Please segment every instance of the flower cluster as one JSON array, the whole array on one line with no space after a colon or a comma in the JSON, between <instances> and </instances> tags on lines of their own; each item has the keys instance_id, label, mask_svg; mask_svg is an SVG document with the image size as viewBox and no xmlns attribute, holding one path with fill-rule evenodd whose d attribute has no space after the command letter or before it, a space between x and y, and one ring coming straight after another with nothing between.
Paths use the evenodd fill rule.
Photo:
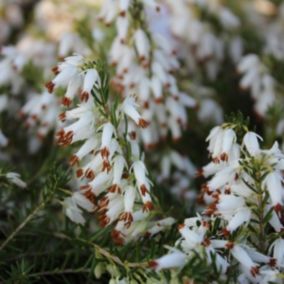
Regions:
<instances>
[{"instance_id":1,"label":"flower cluster","mask_svg":"<svg viewBox=\"0 0 284 284\"><path fill-rule=\"evenodd\" d=\"M186 55L184 59L186 62L189 69L192 73L197 72L200 68L200 66L204 68L208 77L212 80L215 80L220 70L221 62L224 60L226 52L230 56L233 62L238 62L243 52L243 44L242 39L233 33L240 27L240 19L231 11L229 7L222 5L221 1L189 1L181 0L173 2L171 1L166 1L170 9L170 27L174 35L187 47L192 51L189 53L185 51L181 53ZM222 28L219 34L216 34L210 22L206 17L200 17L201 13L208 14L208 18L215 17Z\"/></svg>"},{"instance_id":2,"label":"flower cluster","mask_svg":"<svg viewBox=\"0 0 284 284\"><path fill-rule=\"evenodd\" d=\"M90 212L96 211L100 225L104 227L112 224L116 224L112 234L115 241L121 244L127 238L136 237L144 228L141 223L153 208L153 203L151 195L151 184L137 139L139 130L148 127L149 123L138 112L134 96L128 96L123 101L115 104L109 100L108 81L104 73L100 73L100 65L94 61L90 61L79 55L64 58L66 59L56 67L56 77L47 84L48 91L53 92L60 87L67 89L61 103L65 109L59 116L63 124L56 135L58 144L64 147L81 141L80 146L70 159L70 163L75 169L80 191L76 191L71 198L67 199L65 203L67 216L77 223L85 223L80 207ZM78 101L79 105L75 106Z\"/></svg>"},{"instance_id":3,"label":"flower cluster","mask_svg":"<svg viewBox=\"0 0 284 284\"><path fill-rule=\"evenodd\" d=\"M22 12L23 7L19 4L4 0L0 2L0 11L1 15L0 22L1 27L0 34L0 45L4 44L9 38L14 31L20 29L24 22L23 11Z\"/></svg>"},{"instance_id":4,"label":"flower cluster","mask_svg":"<svg viewBox=\"0 0 284 284\"><path fill-rule=\"evenodd\" d=\"M115 20L117 34L112 44L109 54L109 63L115 67L116 73L112 81L114 88L125 97L132 93L137 94L138 103L142 106L141 114L151 122L151 125L141 132L142 141L147 148L151 148L156 145L159 141L165 139L170 131L173 139L178 140L181 136L181 131L187 126L187 117L186 108L195 106L195 101L187 95L179 90L177 82L174 74L180 65L177 59L177 44L168 26L167 20L168 12L165 5L161 5L153 1L131 1L119 1L114 5L112 1L106 1L101 11L100 18L106 25L110 25ZM159 21L159 25L155 24Z\"/></svg>"},{"instance_id":5,"label":"flower cluster","mask_svg":"<svg viewBox=\"0 0 284 284\"><path fill-rule=\"evenodd\" d=\"M282 173L284 165L284 156L276 142L271 149L265 150L261 149L259 144L260 136L243 126L228 123L212 129L208 137L209 144L208 149L213 161L203 167L200 173L205 177L212 177L202 188L202 197L207 206L202 215L187 219L178 227L181 237L169 254L149 263L158 270L164 268L183 267L197 253L203 256L209 264L216 265L220 279L227 275L230 267L237 265L239 270L238 283L269 283L273 280L280 284L279 275L282 271L284 254L282 233L283 229L282 220L283 196Z\"/></svg>"},{"instance_id":6,"label":"flower cluster","mask_svg":"<svg viewBox=\"0 0 284 284\"><path fill-rule=\"evenodd\" d=\"M275 103L276 97L276 93L275 80L269 73L269 72L265 66L260 60L257 55L253 54L249 54L242 58L238 65L238 72L243 75L240 82L240 87L245 90L249 89L253 98L255 101L255 110L259 115L264 116L269 108Z\"/></svg>"},{"instance_id":7,"label":"flower cluster","mask_svg":"<svg viewBox=\"0 0 284 284\"><path fill-rule=\"evenodd\" d=\"M242 283L282 283L284 260L283 220L284 208L283 180L284 166L283 141L284 125L283 104L284 24L284 4L280 1L258 0L229 1L183 0L65 0L14 1L0 0L0 180L2 184L0 213L1 217L0 254L8 260L0 264L0 279L10 283L17 279L27 281L69 279L67 274L78 273L78 279L89 279L86 271L91 271L98 279L102 276L110 279L110 283ZM40 241L51 237L50 247L57 253L48 255L48 259ZM248 115L261 136L249 130L243 115ZM231 122L223 123L225 115L239 111L244 114L231 115ZM206 143L210 161L207 165L196 171L207 160ZM185 220L179 226L175 226L176 220ZM46 265L29 265L31 254L32 262ZM19 252L23 260L23 265L18 263ZM201 180L206 181L198 192ZM51 230L53 234L45 234L44 230ZM61 269L53 266L62 263ZM250 92L251 98L242 94ZM57 249L63 242L62 251ZM30 190L18 190L26 187Z\"/></svg>"}]
</instances>

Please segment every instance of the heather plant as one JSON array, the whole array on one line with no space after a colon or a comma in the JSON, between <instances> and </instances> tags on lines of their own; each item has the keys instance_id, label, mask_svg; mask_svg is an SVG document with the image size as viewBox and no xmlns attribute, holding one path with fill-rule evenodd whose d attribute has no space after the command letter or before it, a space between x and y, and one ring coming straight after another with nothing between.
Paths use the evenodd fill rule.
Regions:
<instances>
[{"instance_id":1,"label":"heather plant","mask_svg":"<svg viewBox=\"0 0 284 284\"><path fill-rule=\"evenodd\" d=\"M282 283L284 260L283 217L284 193L283 114L284 6L281 1L263 0L223 1L179 0L152 0L58 1L54 0L0 1L0 183L0 282L9 283Z\"/></svg>"}]
</instances>

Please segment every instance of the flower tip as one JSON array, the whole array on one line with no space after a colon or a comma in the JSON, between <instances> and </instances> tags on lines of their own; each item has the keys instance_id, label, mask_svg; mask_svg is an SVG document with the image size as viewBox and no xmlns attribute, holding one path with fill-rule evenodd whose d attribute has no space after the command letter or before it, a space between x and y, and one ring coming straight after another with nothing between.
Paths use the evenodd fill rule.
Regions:
<instances>
[{"instance_id":1,"label":"flower tip","mask_svg":"<svg viewBox=\"0 0 284 284\"><path fill-rule=\"evenodd\" d=\"M120 246L124 244L124 241L123 236L121 232L115 229L113 231L112 229L111 236L113 240L116 245L120 245Z\"/></svg>"},{"instance_id":2,"label":"flower tip","mask_svg":"<svg viewBox=\"0 0 284 284\"><path fill-rule=\"evenodd\" d=\"M61 120L63 123L66 119L66 114L67 113L63 112L61 113L60 113L58 117L60 121Z\"/></svg>"},{"instance_id":3,"label":"flower tip","mask_svg":"<svg viewBox=\"0 0 284 284\"><path fill-rule=\"evenodd\" d=\"M257 266L253 266L255 267L251 267L250 271L253 277L256 277L259 273L259 267Z\"/></svg>"},{"instance_id":4,"label":"flower tip","mask_svg":"<svg viewBox=\"0 0 284 284\"><path fill-rule=\"evenodd\" d=\"M126 15L126 11L124 10L122 12L121 10L119 14L121 17L125 17Z\"/></svg>"},{"instance_id":5,"label":"flower tip","mask_svg":"<svg viewBox=\"0 0 284 284\"><path fill-rule=\"evenodd\" d=\"M121 193L121 189L117 184L113 184L113 185L109 187L108 192L115 193L121 194L119 193Z\"/></svg>"},{"instance_id":6,"label":"flower tip","mask_svg":"<svg viewBox=\"0 0 284 284\"><path fill-rule=\"evenodd\" d=\"M61 102L62 105L69 107L71 103L71 100L69 98L65 97L64 97Z\"/></svg>"},{"instance_id":7,"label":"flower tip","mask_svg":"<svg viewBox=\"0 0 284 284\"><path fill-rule=\"evenodd\" d=\"M54 75L58 75L60 72L59 71L59 67L58 66L54 66L52 69L52 73L53 71Z\"/></svg>"},{"instance_id":8,"label":"flower tip","mask_svg":"<svg viewBox=\"0 0 284 284\"><path fill-rule=\"evenodd\" d=\"M182 230L185 226L184 222L183 224L179 224L178 226L178 230Z\"/></svg>"},{"instance_id":9,"label":"flower tip","mask_svg":"<svg viewBox=\"0 0 284 284\"><path fill-rule=\"evenodd\" d=\"M102 158L108 158L109 154L109 151L107 147L105 147L100 150L100 151Z\"/></svg>"},{"instance_id":10,"label":"flower tip","mask_svg":"<svg viewBox=\"0 0 284 284\"><path fill-rule=\"evenodd\" d=\"M143 206L143 212L148 212L154 209L153 203L149 201L147 201Z\"/></svg>"},{"instance_id":11,"label":"flower tip","mask_svg":"<svg viewBox=\"0 0 284 284\"><path fill-rule=\"evenodd\" d=\"M141 118L140 118L138 122L138 126L142 128L147 128L148 127L150 123L147 121Z\"/></svg>"},{"instance_id":12,"label":"flower tip","mask_svg":"<svg viewBox=\"0 0 284 284\"><path fill-rule=\"evenodd\" d=\"M153 269L156 269L158 266L158 262L154 260L152 260L148 262L149 267Z\"/></svg>"},{"instance_id":13,"label":"flower tip","mask_svg":"<svg viewBox=\"0 0 284 284\"><path fill-rule=\"evenodd\" d=\"M277 203L274 207L274 209L276 213L280 213L282 210L282 205L279 203Z\"/></svg>"},{"instance_id":14,"label":"flower tip","mask_svg":"<svg viewBox=\"0 0 284 284\"><path fill-rule=\"evenodd\" d=\"M52 93L54 89L55 84L51 81L50 81L46 83L45 86L50 94L51 93Z\"/></svg>"},{"instance_id":15,"label":"flower tip","mask_svg":"<svg viewBox=\"0 0 284 284\"><path fill-rule=\"evenodd\" d=\"M275 258L271 258L268 263L269 266L274 267L277 265L277 260Z\"/></svg>"},{"instance_id":16,"label":"flower tip","mask_svg":"<svg viewBox=\"0 0 284 284\"><path fill-rule=\"evenodd\" d=\"M87 102L89 98L89 93L87 91L83 91L80 95L80 98L81 102Z\"/></svg>"},{"instance_id":17,"label":"flower tip","mask_svg":"<svg viewBox=\"0 0 284 284\"><path fill-rule=\"evenodd\" d=\"M83 173L83 169L81 168L77 170L76 173L77 178L78 178L82 177Z\"/></svg>"},{"instance_id":18,"label":"flower tip","mask_svg":"<svg viewBox=\"0 0 284 284\"><path fill-rule=\"evenodd\" d=\"M76 155L72 155L69 161L69 165L71 166L75 166L73 165L78 164L79 160L79 159Z\"/></svg>"},{"instance_id":19,"label":"flower tip","mask_svg":"<svg viewBox=\"0 0 284 284\"><path fill-rule=\"evenodd\" d=\"M163 97L159 97L155 99L155 103L158 104L164 103L163 102Z\"/></svg>"},{"instance_id":20,"label":"flower tip","mask_svg":"<svg viewBox=\"0 0 284 284\"><path fill-rule=\"evenodd\" d=\"M196 174L195 174L197 178L199 177L203 177L204 176L204 172L203 168L199 168L196 172Z\"/></svg>"},{"instance_id":21,"label":"flower tip","mask_svg":"<svg viewBox=\"0 0 284 284\"><path fill-rule=\"evenodd\" d=\"M225 236L225 237L230 235L230 231L226 228L223 228L222 231L222 235Z\"/></svg>"}]
</instances>

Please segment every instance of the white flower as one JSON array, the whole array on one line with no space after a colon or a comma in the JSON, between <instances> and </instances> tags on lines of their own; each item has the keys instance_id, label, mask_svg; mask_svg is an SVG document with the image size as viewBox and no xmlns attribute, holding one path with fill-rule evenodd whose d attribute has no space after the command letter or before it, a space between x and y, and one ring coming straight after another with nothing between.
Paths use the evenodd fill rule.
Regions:
<instances>
[{"instance_id":1,"label":"white flower","mask_svg":"<svg viewBox=\"0 0 284 284\"><path fill-rule=\"evenodd\" d=\"M8 139L3 133L1 129L0 130L0 146L3 147L7 146L8 144Z\"/></svg>"},{"instance_id":2,"label":"white flower","mask_svg":"<svg viewBox=\"0 0 284 284\"><path fill-rule=\"evenodd\" d=\"M127 11L131 1L129 0L119 0L119 4L120 14L121 16L125 16L126 11Z\"/></svg>"},{"instance_id":3,"label":"white flower","mask_svg":"<svg viewBox=\"0 0 284 284\"><path fill-rule=\"evenodd\" d=\"M258 144L258 139L262 140L262 138L260 136L253 132L247 132L244 137L243 140L243 142L250 155L254 156L258 154L260 150L259 143Z\"/></svg>"},{"instance_id":4,"label":"white flower","mask_svg":"<svg viewBox=\"0 0 284 284\"><path fill-rule=\"evenodd\" d=\"M233 14L230 10L224 7L222 7L219 11L219 17L222 24L225 28L229 28L233 29L239 27L240 23L240 21L237 17L237 16Z\"/></svg>"},{"instance_id":5,"label":"white flower","mask_svg":"<svg viewBox=\"0 0 284 284\"><path fill-rule=\"evenodd\" d=\"M126 38L129 26L129 22L127 18L128 17L118 17L117 22L116 20L116 25L119 38L120 38L121 42L124 42Z\"/></svg>"},{"instance_id":6,"label":"white flower","mask_svg":"<svg viewBox=\"0 0 284 284\"><path fill-rule=\"evenodd\" d=\"M137 29L134 34L134 38L135 44L136 47L141 61L144 61L148 59L149 57L150 46L149 41L146 34L145 33L142 29Z\"/></svg>"},{"instance_id":7,"label":"white flower","mask_svg":"<svg viewBox=\"0 0 284 284\"><path fill-rule=\"evenodd\" d=\"M85 75L84 78L83 88L80 97L81 101L88 101L89 97L90 97L91 91L95 84L98 88L100 85L100 78L98 73L96 69L92 68L94 69L89 69L87 70Z\"/></svg>"},{"instance_id":8,"label":"white flower","mask_svg":"<svg viewBox=\"0 0 284 284\"><path fill-rule=\"evenodd\" d=\"M150 261L150 267L154 268L158 271L160 271L162 269L176 268L180 268L184 266L185 264L186 256L185 254L181 252L176 250L160 258L153 261Z\"/></svg>"},{"instance_id":9,"label":"white flower","mask_svg":"<svg viewBox=\"0 0 284 284\"><path fill-rule=\"evenodd\" d=\"M273 256L277 261L277 266L279 267L283 267L284 263L284 240L281 238L277 239L271 244L270 251L274 250L273 251Z\"/></svg>"},{"instance_id":10,"label":"white flower","mask_svg":"<svg viewBox=\"0 0 284 284\"><path fill-rule=\"evenodd\" d=\"M79 192L74 192L72 196L72 200L73 200L75 204L87 211L89 212L93 212L95 208L94 204L87 199L84 195Z\"/></svg>"},{"instance_id":11,"label":"white flower","mask_svg":"<svg viewBox=\"0 0 284 284\"><path fill-rule=\"evenodd\" d=\"M65 199L63 204L65 209L66 214L71 221L78 224L84 225L86 221L85 220L83 216L83 213L81 209L79 209L76 203L71 197Z\"/></svg>"},{"instance_id":12,"label":"white flower","mask_svg":"<svg viewBox=\"0 0 284 284\"><path fill-rule=\"evenodd\" d=\"M18 187L25 188L26 188L27 184L23 181L21 180L20 175L20 174L13 172L9 172L6 174L6 178L12 183L18 186Z\"/></svg>"},{"instance_id":13,"label":"white flower","mask_svg":"<svg viewBox=\"0 0 284 284\"><path fill-rule=\"evenodd\" d=\"M142 128L146 128L149 124L145 119L143 119L136 109L137 108L137 104L135 102L133 97L127 97L124 101L121 108L122 112L123 112L132 119L133 119L138 126Z\"/></svg>"},{"instance_id":14,"label":"white flower","mask_svg":"<svg viewBox=\"0 0 284 284\"><path fill-rule=\"evenodd\" d=\"M256 263L255 264L249 255L240 245L234 244L232 250L231 248L231 252L234 258L240 262L240 264L241 264L249 270L253 277L257 276L258 273L259 275L259 269Z\"/></svg>"},{"instance_id":15,"label":"white flower","mask_svg":"<svg viewBox=\"0 0 284 284\"><path fill-rule=\"evenodd\" d=\"M282 194L283 190L282 181L282 177L280 173L278 172L270 172L265 178L264 182L263 182L267 189L272 202L272 204L275 208L276 210L280 210L282 205L283 205ZM280 207L280 208L277 207L281 206Z\"/></svg>"},{"instance_id":16,"label":"white flower","mask_svg":"<svg viewBox=\"0 0 284 284\"><path fill-rule=\"evenodd\" d=\"M101 152L102 157L104 158L108 158L109 154L110 154L110 150L109 150L111 142L112 137L115 133L115 129L113 125L109 122L106 122L102 127Z\"/></svg>"},{"instance_id":17,"label":"white flower","mask_svg":"<svg viewBox=\"0 0 284 284\"><path fill-rule=\"evenodd\" d=\"M226 228L229 232L233 232L234 231L239 227L250 220L251 215L251 211L249 208L243 207L245 208L239 208L232 218L229 222Z\"/></svg>"}]
</instances>

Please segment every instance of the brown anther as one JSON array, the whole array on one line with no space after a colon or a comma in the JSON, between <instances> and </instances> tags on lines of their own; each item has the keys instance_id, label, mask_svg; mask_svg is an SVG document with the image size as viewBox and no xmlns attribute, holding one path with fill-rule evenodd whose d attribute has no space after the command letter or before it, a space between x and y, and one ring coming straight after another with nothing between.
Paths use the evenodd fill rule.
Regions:
<instances>
[{"instance_id":1,"label":"brown anther","mask_svg":"<svg viewBox=\"0 0 284 284\"><path fill-rule=\"evenodd\" d=\"M88 190L83 193L86 198L92 203L95 204L96 202L96 197L91 190Z\"/></svg>"},{"instance_id":2,"label":"brown anther","mask_svg":"<svg viewBox=\"0 0 284 284\"><path fill-rule=\"evenodd\" d=\"M85 173L85 177L90 180L93 180L95 178L95 174L93 170L89 168L90 169L87 169Z\"/></svg>"},{"instance_id":3,"label":"brown anther","mask_svg":"<svg viewBox=\"0 0 284 284\"><path fill-rule=\"evenodd\" d=\"M185 226L184 222L183 224L179 224L178 226L178 230L180 230L184 228Z\"/></svg>"},{"instance_id":4,"label":"brown anther","mask_svg":"<svg viewBox=\"0 0 284 284\"><path fill-rule=\"evenodd\" d=\"M66 118L66 113L65 112L61 112L63 113L59 114L59 119L64 122Z\"/></svg>"},{"instance_id":5,"label":"brown anther","mask_svg":"<svg viewBox=\"0 0 284 284\"><path fill-rule=\"evenodd\" d=\"M231 194L231 189L230 188L226 188L224 192L224 193L228 195L229 194Z\"/></svg>"},{"instance_id":6,"label":"brown anther","mask_svg":"<svg viewBox=\"0 0 284 284\"><path fill-rule=\"evenodd\" d=\"M126 15L126 11L120 11L119 15L122 17L125 17Z\"/></svg>"},{"instance_id":7,"label":"brown anther","mask_svg":"<svg viewBox=\"0 0 284 284\"><path fill-rule=\"evenodd\" d=\"M59 131L56 135L58 138L57 142L58 144L58 145L62 146L66 146L70 144L71 144L73 137L74 134L73 131L70 131L65 133L63 129Z\"/></svg>"},{"instance_id":8,"label":"brown anther","mask_svg":"<svg viewBox=\"0 0 284 284\"><path fill-rule=\"evenodd\" d=\"M105 215L104 215L100 218L99 223L99 225L102 227L106 227L109 223L110 222L110 218Z\"/></svg>"},{"instance_id":9,"label":"brown anther","mask_svg":"<svg viewBox=\"0 0 284 284\"><path fill-rule=\"evenodd\" d=\"M128 172L124 172L122 175L122 179L127 179L129 177L129 173Z\"/></svg>"},{"instance_id":10,"label":"brown anther","mask_svg":"<svg viewBox=\"0 0 284 284\"><path fill-rule=\"evenodd\" d=\"M148 262L148 266L153 269L156 269L158 265L157 261L153 260L152 260Z\"/></svg>"},{"instance_id":11,"label":"brown anther","mask_svg":"<svg viewBox=\"0 0 284 284\"><path fill-rule=\"evenodd\" d=\"M140 118L138 122L138 126L142 128L144 128L148 127L150 123L147 121L141 118Z\"/></svg>"},{"instance_id":12,"label":"brown anther","mask_svg":"<svg viewBox=\"0 0 284 284\"><path fill-rule=\"evenodd\" d=\"M203 184L201 187L202 192L203 192L210 196L211 194L212 196L213 191L210 190L208 185L207 184Z\"/></svg>"},{"instance_id":13,"label":"brown anther","mask_svg":"<svg viewBox=\"0 0 284 284\"><path fill-rule=\"evenodd\" d=\"M113 185L109 187L108 192L121 194L121 189L117 184L113 184Z\"/></svg>"},{"instance_id":14,"label":"brown anther","mask_svg":"<svg viewBox=\"0 0 284 284\"><path fill-rule=\"evenodd\" d=\"M67 107L69 107L71 103L71 99L67 97L63 97L62 101L61 99L61 104Z\"/></svg>"},{"instance_id":15,"label":"brown anther","mask_svg":"<svg viewBox=\"0 0 284 284\"><path fill-rule=\"evenodd\" d=\"M69 161L70 166L75 166L73 165L78 164L79 160L79 159L76 155L72 155Z\"/></svg>"},{"instance_id":16,"label":"brown anther","mask_svg":"<svg viewBox=\"0 0 284 284\"><path fill-rule=\"evenodd\" d=\"M153 203L149 201L147 201L143 206L143 210L142 208L143 212L147 211L146 212L150 211L154 209Z\"/></svg>"},{"instance_id":17,"label":"brown anther","mask_svg":"<svg viewBox=\"0 0 284 284\"><path fill-rule=\"evenodd\" d=\"M277 214L280 213L281 213L282 209L282 205L279 203L278 203L274 206L274 210Z\"/></svg>"},{"instance_id":18,"label":"brown anther","mask_svg":"<svg viewBox=\"0 0 284 284\"><path fill-rule=\"evenodd\" d=\"M76 173L77 178L81 178L79 177L83 176L83 169L81 168L77 170Z\"/></svg>"},{"instance_id":19,"label":"brown anther","mask_svg":"<svg viewBox=\"0 0 284 284\"><path fill-rule=\"evenodd\" d=\"M228 157L227 153L222 153L220 157L221 161L223 161L227 162L228 161Z\"/></svg>"},{"instance_id":20,"label":"brown anther","mask_svg":"<svg viewBox=\"0 0 284 284\"><path fill-rule=\"evenodd\" d=\"M55 84L51 81L50 81L46 83L45 86L50 94L51 93L52 93L54 89Z\"/></svg>"},{"instance_id":21,"label":"brown anther","mask_svg":"<svg viewBox=\"0 0 284 284\"><path fill-rule=\"evenodd\" d=\"M107 147L105 147L100 150L100 151L102 158L108 158L109 154L109 151Z\"/></svg>"},{"instance_id":22,"label":"brown anther","mask_svg":"<svg viewBox=\"0 0 284 284\"><path fill-rule=\"evenodd\" d=\"M89 93L85 91L81 93L80 96L80 100L83 102L87 102L89 98Z\"/></svg>"},{"instance_id":23,"label":"brown anther","mask_svg":"<svg viewBox=\"0 0 284 284\"><path fill-rule=\"evenodd\" d=\"M209 222L208 222L204 220L202 220L201 223L203 227L207 228L211 227L210 226Z\"/></svg>"},{"instance_id":24,"label":"brown anther","mask_svg":"<svg viewBox=\"0 0 284 284\"><path fill-rule=\"evenodd\" d=\"M52 72L56 75L58 75L60 73L59 68L58 66L54 66L52 69Z\"/></svg>"},{"instance_id":25,"label":"brown anther","mask_svg":"<svg viewBox=\"0 0 284 284\"><path fill-rule=\"evenodd\" d=\"M144 195L148 194L148 190L144 184L140 186L140 189L142 196L146 196Z\"/></svg>"},{"instance_id":26,"label":"brown anther","mask_svg":"<svg viewBox=\"0 0 284 284\"><path fill-rule=\"evenodd\" d=\"M208 216L210 216L214 214L215 214L215 213L217 209L216 205L217 204L213 203L212 204L211 203L205 211L204 214Z\"/></svg>"},{"instance_id":27,"label":"brown anther","mask_svg":"<svg viewBox=\"0 0 284 284\"><path fill-rule=\"evenodd\" d=\"M253 277L256 277L259 273L259 267L257 266L253 266L255 267L251 267L250 271Z\"/></svg>"},{"instance_id":28,"label":"brown anther","mask_svg":"<svg viewBox=\"0 0 284 284\"><path fill-rule=\"evenodd\" d=\"M269 266L274 267L276 266L277 262L278 261L274 258L270 258L269 262L268 263Z\"/></svg>"},{"instance_id":29,"label":"brown anther","mask_svg":"<svg viewBox=\"0 0 284 284\"><path fill-rule=\"evenodd\" d=\"M111 233L111 236L113 240L116 245L120 245L120 246L124 244L123 234L119 231L114 229Z\"/></svg>"},{"instance_id":30,"label":"brown anther","mask_svg":"<svg viewBox=\"0 0 284 284\"><path fill-rule=\"evenodd\" d=\"M196 172L196 177L203 177L204 172L203 169L204 168L199 168Z\"/></svg>"},{"instance_id":31,"label":"brown anther","mask_svg":"<svg viewBox=\"0 0 284 284\"><path fill-rule=\"evenodd\" d=\"M144 147L148 150L152 150L156 148L157 144L158 143L148 143L150 144L145 144Z\"/></svg>"},{"instance_id":32,"label":"brown anther","mask_svg":"<svg viewBox=\"0 0 284 284\"><path fill-rule=\"evenodd\" d=\"M160 98L155 98L155 102L156 104L160 104L164 101L163 97L158 97Z\"/></svg>"},{"instance_id":33,"label":"brown anther","mask_svg":"<svg viewBox=\"0 0 284 284\"><path fill-rule=\"evenodd\" d=\"M129 87L130 89L134 89L136 85L135 83L130 83Z\"/></svg>"},{"instance_id":34,"label":"brown anther","mask_svg":"<svg viewBox=\"0 0 284 284\"><path fill-rule=\"evenodd\" d=\"M101 198L98 203L100 208L99 211L101 211L105 210L109 203L109 198L106 196L105 196Z\"/></svg>"},{"instance_id":35,"label":"brown anther","mask_svg":"<svg viewBox=\"0 0 284 284\"><path fill-rule=\"evenodd\" d=\"M125 222L125 227L128 228L129 228L133 221L133 217L131 212L122 212L124 213L120 214L119 220L121 220Z\"/></svg>"},{"instance_id":36,"label":"brown anther","mask_svg":"<svg viewBox=\"0 0 284 284\"><path fill-rule=\"evenodd\" d=\"M226 248L230 250L233 249L234 245L235 244L231 241L228 241L225 246Z\"/></svg>"},{"instance_id":37,"label":"brown anther","mask_svg":"<svg viewBox=\"0 0 284 284\"><path fill-rule=\"evenodd\" d=\"M217 164L221 162L220 161L218 157L216 157L212 159L213 163Z\"/></svg>"},{"instance_id":38,"label":"brown anther","mask_svg":"<svg viewBox=\"0 0 284 284\"><path fill-rule=\"evenodd\" d=\"M210 239L209 238L205 238L203 242L201 243L204 247L208 247L211 243Z\"/></svg>"},{"instance_id":39,"label":"brown anther","mask_svg":"<svg viewBox=\"0 0 284 284\"><path fill-rule=\"evenodd\" d=\"M103 162L102 172L103 171L107 171L108 173L111 169L111 165L109 161L104 159Z\"/></svg>"},{"instance_id":40,"label":"brown anther","mask_svg":"<svg viewBox=\"0 0 284 284\"><path fill-rule=\"evenodd\" d=\"M133 140L135 140L137 136L136 132L135 131L131 131L129 134L130 138Z\"/></svg>"},{"instance_id":41,"label":"brown anther","mask_svg":"<svg viewBox=\"0 0 284 284\"><path fill-rule=\"evenodd\" d=\"M150 102L146 101L143 103L143 107L146 109L150 108L149 107L149 103Z\"/></svg>"},{"instance_id":42,"label":"brown anther","mask_svg":"<svg viewBox=\"0 0 284 284\"><path fill-rule=\"evenodd\" d=\"M223 228L222 231L223 236L227 237L228 236L230 235L230 231L226 228Z\"/></svg>"}]
</instances>

